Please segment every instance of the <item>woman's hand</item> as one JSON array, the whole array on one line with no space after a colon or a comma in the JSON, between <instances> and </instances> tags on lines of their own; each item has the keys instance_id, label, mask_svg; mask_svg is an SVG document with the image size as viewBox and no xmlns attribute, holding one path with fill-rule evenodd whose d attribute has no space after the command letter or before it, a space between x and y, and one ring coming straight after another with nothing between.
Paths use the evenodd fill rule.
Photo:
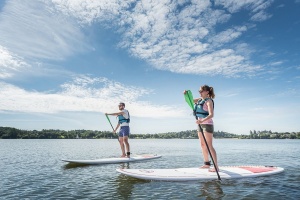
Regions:
<instances>
[{"instance_id":1,"label":"woman's hand","mask_svg":"<svg viewBox=\"0 0 300 200\"><path fill-rule=\"evenodd\" d=\"M203 123L203 120L199 119L200 120L196 120L196 124L199 124Z\"/></svg>"}]
</instances>

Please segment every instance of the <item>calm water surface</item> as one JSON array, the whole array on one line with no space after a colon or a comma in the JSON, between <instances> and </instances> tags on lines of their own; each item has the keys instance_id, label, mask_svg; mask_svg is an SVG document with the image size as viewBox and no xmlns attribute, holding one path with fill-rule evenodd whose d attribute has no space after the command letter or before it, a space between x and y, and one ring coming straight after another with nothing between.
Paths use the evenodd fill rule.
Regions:
<instances>
[{"instance_id":1,"label":"calm water surface","mask_svg":"<svg viewBox=\"0 0 300 200\"><path fill-rule=\"evenodd\" d=\"M128 177L116 172L115 168L169 168L196 167L203 164L199 142L195 139L188 140L176 139L148 139L144 140L134 139L130 140L131 147L134 154L151 153L163 155L162 158L149 161L124 164L111 164L91 166L80 166L68 165L60 159L92 159L112 157L116 157L120 155L119 145L117 139L97 140L75 139L73 140L0 140L0 150L1 154L0 167L0 199L226 199L230 200L235 199L300 199L300 161L299 157L300 149L300 140L247 140L223 139L213 140L219 159L219 165L271 165L285 168L284 172L276 175L261 177L217 181L175 182L146 181Z\"/></svg>"}]
</instances>

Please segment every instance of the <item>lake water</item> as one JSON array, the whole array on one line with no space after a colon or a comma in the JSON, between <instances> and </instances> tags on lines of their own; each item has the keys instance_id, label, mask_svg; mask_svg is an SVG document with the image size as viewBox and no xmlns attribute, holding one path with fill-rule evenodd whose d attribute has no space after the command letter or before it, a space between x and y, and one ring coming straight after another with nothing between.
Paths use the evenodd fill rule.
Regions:
<instances>
[{"instance_id":1,"label":"lake water","mask_svg":"<svg viewBox=\"0 0 300 200\"><path fill-rule=\"evenodd\" d=\"M226 199L230 200L235 199L300 199L300 161L299 157L300 149L300 140L254 140L214 139L214 145L219 157L219 165L271 165L286 168L283 173L264 177L237 179L217 181L173 182L145 181L125 176L116 172L116 168L169 168L198 167L203 163L199 142L195 139L130 139L132 154L150 153L162 155L162 158L148 161L123 164L112 164L89 166L70 166L60 159L92 159L112 157L116 157L120 155L119 145L117 139L78 139L70 140L62 139L60 140L0 140L0 150L1 154L0 167L0 199Z\"/></svg>"}]
</instances>

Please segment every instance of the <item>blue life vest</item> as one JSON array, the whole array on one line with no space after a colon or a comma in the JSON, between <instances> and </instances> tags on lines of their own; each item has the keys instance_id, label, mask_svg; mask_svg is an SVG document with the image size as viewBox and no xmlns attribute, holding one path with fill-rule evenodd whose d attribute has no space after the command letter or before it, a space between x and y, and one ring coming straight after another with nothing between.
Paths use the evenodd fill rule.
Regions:
<instances>
[{"instance_id":1,"label":"blue life vest","mask_svg":"<svg viewBox=\"0 0 300 200\"><path fill-rule=\"evenodd\" d=\"M118 115L119 123L121 124L125 122L128 123L130 123L130 116L128 111L128 119L126 118L122 115Z\"/></svg>"},{"instance_id":2,"label":"blue life vest","mask_svg":"<svg viewBox=\"0 0 300 200\"><path fill-rule=\"evenodd\" d=\"M209 114L209 112L204 110L203 107L204 103L210 99L211 99L213 103L213 107L214 107L214 103L213 99L209 98L205 98L207 99L201 99L197 101L199 102L195 103L194 114L196 116L200 118L204 118L208 116Z\"/></svg>"}]
</instances>

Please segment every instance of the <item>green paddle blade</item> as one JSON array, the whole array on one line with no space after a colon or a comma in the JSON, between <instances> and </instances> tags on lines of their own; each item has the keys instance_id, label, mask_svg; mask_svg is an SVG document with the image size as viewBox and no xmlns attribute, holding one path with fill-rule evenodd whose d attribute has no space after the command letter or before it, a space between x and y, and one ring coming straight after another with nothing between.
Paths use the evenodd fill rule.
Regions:
<instances>
[{"instance_id":1,"label":"green paddle blade","mask_svg":"<svg viewBox=\"0 0 300 200\"><path fill-rule=\"evenodd\" d=\"M194 105L192 92L189 90L188 89L184 95L185 99L185 100L191 108L193 111L194 109Z\"/></svg>"}]
</instances>

